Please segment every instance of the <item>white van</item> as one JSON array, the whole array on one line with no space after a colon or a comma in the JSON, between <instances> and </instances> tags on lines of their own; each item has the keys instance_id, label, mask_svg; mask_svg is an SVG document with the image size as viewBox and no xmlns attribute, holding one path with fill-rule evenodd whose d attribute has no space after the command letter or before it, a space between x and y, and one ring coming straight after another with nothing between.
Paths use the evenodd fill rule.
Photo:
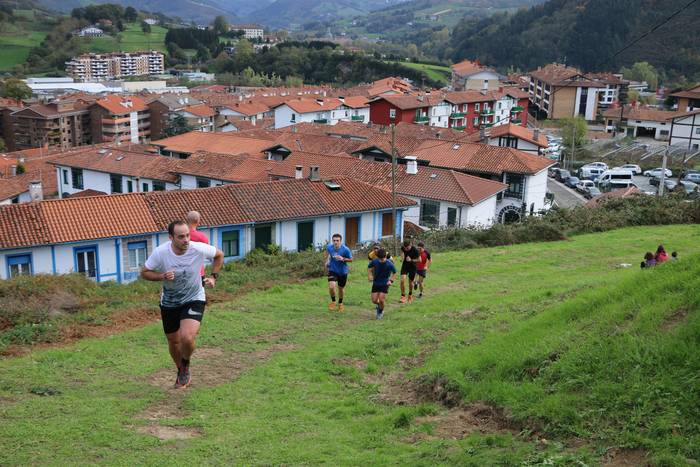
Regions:
<instances>
[{"instance_id":1,"label":"white van","mask_svg":"<svg viewBox=\"0 0 700 467\"><path fill-rule=\"evenodd\" d=\"M588 166L582 166L579 170L579 178L591 180L595 180L602 175L606 171L603 169L598 167Z\"/></svg>"},{"instance_id":2,"label":"white van","mask_svg":"<svg viewBox=\"0 0 700 467\"><path fill-rule=\"evenodd\" d=\"M636 186L634 182L632 170L620 169L605 170L598 178L597 183L601 190L610 190L622 188L627 188L631 186Z\"/></svg>"}]
</instances>

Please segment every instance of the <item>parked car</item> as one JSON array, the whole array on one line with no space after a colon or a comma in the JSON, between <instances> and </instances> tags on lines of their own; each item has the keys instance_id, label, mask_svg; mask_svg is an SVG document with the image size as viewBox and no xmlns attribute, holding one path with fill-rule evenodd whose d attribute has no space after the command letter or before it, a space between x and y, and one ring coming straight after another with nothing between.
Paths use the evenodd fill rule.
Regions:
<instances>
[{"instance_id":1,"label":"parked car","mask_svg":"<svg viewBox=\"0 0 700 467\"><path fill-rule=\"evenodd\" d=\"M579 178L591 180L596 181L605 170L605 169L597 167L589 167L583 166L579 169L578 173Z\"/></svg>"},{"instance_id":2,"label":"parked car","mask_svg":"<svg viewBox=\"0 0 700 467\"><path fill-rule=\"evenodd\" d=\"M685 180L681 180L680 183L683 187L686 194L689 194L697 190L698 190L699 185L698 184L691 181Z\"/></svg>"},{"instance_id":3,"label":"parked car","mask_svg":"<svg viewBox=\"0 0 700 467\"><path fill-rule=\"evenodd\" d=\"M591 199L601 194L601 192L597 187L593 186L594 187L590 187L584 194L585 199Z\"/></svg>"},{"instance_id":4,"label":"parked car","mask_svg":"<svg viewBox=\"0 0 700 467\"><path fill-rule=\"evenodd\" d=\"M552 178L556 178L557 173L562 169L554 167L548 170L548 176Z\"/></svg>"},{"instance_id":5,"label":"parked car","mask_svg":"<svg viewBox=\"0 0 700 467\"><path fill-rule=\"evenodd\" d=\"M557 172L556 179L557 181L564 183L570 176L571 178L571 174L568 170L562 169L561 169Z\"/></svg>"},{"instance_id":6,"label":"parked car","mask_svg":"<svg viewBox=\"0 0 700 467\"><path fill-rule=\"evenodd\" d=\"M631 170L634 175L639 175L643 172L642 171L640 166L635 164L626 164L616 168L615 169Z\"/></svg>"},{"instance_id":7,"label":"parked car","mask_svg":"<svg viewBox=\"0 0 700 467\"><path fill-rule=\"evenodd\" d=\"M686 173L686 174L683 180L695 183L700 183L700 173Z\"/></svg>"},{"instance_id":8,"label":"parked car","mask_svg":"<svg viewBox=\"0 0 700 467\"><path fill-rule=\"evenodd\" d=\"M649 177L656 177L660 178L663 168L655 168L655 169L644 171L643 175ZM665 172L665 177L672 177L672 172L670 169L666 169Z\"/></svg>"},{"instance_id":9,"label":"parked car","mask_svg":"<svg viewBox=\"0 0 700 467\"><path fill-rule=\"evenodd\" d=\"M580 180L578 184L576 186L576 190L583 194L584 193L591 187L595 187L595 183L591 180Z\"/></svg>"},{"instance_id":10,"label":"parked car","mask_svg":"<svg viewBox=\"0 0 700 467\"><path fill-rule=\"evenodd\" d=\"M634 185L633 175L630 170L613 169L604 171L597 180L598 187L604 190L610 190L629 187Z\"/></svg>"},{"instance_id":11,"label":"parked car","mask_svg":"<svg viewBox=\"0 0 700 467\"><path fill-rule=\"evenodd\" d=\"M586 167L599 168L604 170L608 170L608 168L609 168L607 164L603 162L593 162L591 163L586 164L581 168Z\"/></svg>"},{"instance_id":12,"label":"parked car","mask_svg":"<svg viewBox=\"0 0 700 467\"><path fill-rule=\"evenodd\" d=\"M573 189L580 181L579 177L571 176L563 183L567 186Z\"/></svg>"}]
</instances>

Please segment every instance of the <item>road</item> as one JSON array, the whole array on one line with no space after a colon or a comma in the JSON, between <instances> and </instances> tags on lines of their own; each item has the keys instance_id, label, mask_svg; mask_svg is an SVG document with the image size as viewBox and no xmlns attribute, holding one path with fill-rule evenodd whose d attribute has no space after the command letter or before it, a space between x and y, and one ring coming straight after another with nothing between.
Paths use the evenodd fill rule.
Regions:
<instances>
[{"instance_id":1,"label":"road","mask_svg":"<svg viewBox=\"0 0 700 467\"><path fill-rule=\"evenodd\" d=\"M554 201L557 206L565 208L573 208L584 204L588 201L584 197L575 191L558 182L548 176L547 189L554 194Z\"/></svg>"}]
</instances>

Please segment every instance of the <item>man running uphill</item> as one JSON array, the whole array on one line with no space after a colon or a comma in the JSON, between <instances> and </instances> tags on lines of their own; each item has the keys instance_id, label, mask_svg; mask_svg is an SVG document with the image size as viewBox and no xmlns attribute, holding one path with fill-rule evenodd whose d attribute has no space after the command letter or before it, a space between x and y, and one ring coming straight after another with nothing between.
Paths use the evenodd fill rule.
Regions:
<instances>
[{"instance_id":1,"label":"man running uphill","mask_svg":"<svg viewBox=\"0 0 700 467\"><path fill-rule=\"evenodd\" d=\"M396 270L392 261L388 260L386 250L380 249L376 253L377 258L371 261L368 266L368 280L372 283L371 296L372 303L376 304L376 319L382 319L386 301L386 297L389 288L392 284L395 278Z\"/></svg>"},{"instance_id":2,"label":"man running uphill","mask_svg":"<svg viewBox=\"0 0 700 467\"><path fill-rule=\"evenodd\" d=\"M163 326L168 342L170 354L178 369L175 388L186 388L190 382L190 360L195 348L195 341L203 316L206 300L203 285L214 287L225 256L222 251L210 245L190 241L190 231L185 221L172 221L168 227L170 241L156 248L148 258L141 273L144 279L152 281L162 281L163 285L160 304ZM212 275L202 280L200 273L206 259L213 259Z\"/></svg>"},{"instance_id":3,"label":"man running uphill","mask_svg":"<svg viewBox=\"0 0 700 467\"><path fill-rule=\"evenodd\" d=\"M348 273L348 263L353 261L351 250L346 245L342 244L342 236L336 233L332 237L332 243L328 245L324 255L328 271L328 282L331 301L328 306L329 311L333 311L336 307L336 289L337 287L338 309L339 313L344 311L344 306L343 302L344 296L344 289L347 281Z\"/></svg>"},{"instance_id":4,"label":"man running uphill","mask_svg":"<svg viewBox=\"0 0 700 467\"><path fill-rule=\"evenodd\" d=\"M413 291L417 268L417 264L419 260L419 252L412 244L410 240L405 240L401 248L401 252L403 256L401 271L400 285L401 293L400 303L406 303L406 280L408 277L408 303L413 303Z\"/></svg>"}]
</instances>

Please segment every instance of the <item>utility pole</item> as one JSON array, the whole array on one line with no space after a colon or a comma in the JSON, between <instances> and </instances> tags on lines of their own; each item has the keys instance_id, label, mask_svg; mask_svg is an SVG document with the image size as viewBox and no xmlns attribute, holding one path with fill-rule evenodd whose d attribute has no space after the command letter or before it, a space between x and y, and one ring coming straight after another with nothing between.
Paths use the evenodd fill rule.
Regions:
<instances>
[{"instance_id":1,"label":"utility pole","mask_svg":"<svg viewBox=\"0 0 700 467\"><path fill-rule=\"evenodd\" d=\"M572 135L572 139L571 158L567 167L569 170L573 167L573 163L575 159L576 136L576 122L575 117L573 121Z\"/></svg>"},{"instance_id":2,"label":"utility pole","mask_svg":"<svg viewBox=\"0 0 700 467\"><path fill-rule=\"evenodd\" d=\"M670 145L667 146L663 156L662 163L662 167L660 179L659 183L658 196L660 197L664 195L665 183L665 173L666 171L668 154Z\"/></svg>"},{"instance_id":3,"label":"utility pole","mask_svg":"<svg viewBox=\"0 0 700 467\"><path fill-rule=\"evenodd\" d=\"M392 169L391 173L392 183L392 218L393 226L392 230L393 240L393 255L395 259L397 255L397 236L396 232L397 224L396 217L397 213L396 192L396 177L397 161L395 143L395 124L391 122L391 141L392 163Z\"/></svg>"}]
</instances>

